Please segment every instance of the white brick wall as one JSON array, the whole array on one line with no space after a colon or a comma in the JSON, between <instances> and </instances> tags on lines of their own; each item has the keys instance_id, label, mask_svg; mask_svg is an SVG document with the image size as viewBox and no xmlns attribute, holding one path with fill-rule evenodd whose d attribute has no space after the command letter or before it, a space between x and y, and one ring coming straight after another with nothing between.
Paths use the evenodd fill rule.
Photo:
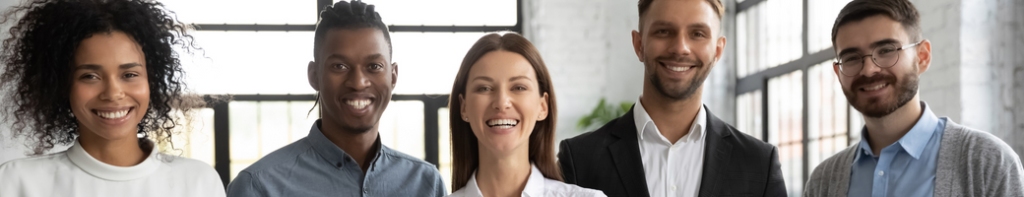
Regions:
<instances>
[{"instance_id":1,"label":"white brick wall","mask_svg":"<svg viewBox=\"0 0 1024 197\"><path fill-rule=\"evenodd\" d=\"M992 133L1013 147L1019 155L1024 149L1024 134L1017 134L1024 130L1024 105L1024 83L1024 56L1024 40L1018 39L1024 35L1024 14L1018 11L1024 9L1024 2L1016 0L911 0L920 12L924 37L932 42L932 53L933 57L931 68L921 76L920 92L922 100L927 101L938 116L949 116L954 121L967 126Z\"/></svg>"},{"instance_id":2,"label":"white brick wall","mask_svg":"<svg viewBox=\"0 0 1024 197\"><path fill-rule=\"evenodd\" d=\"M641 93L643 74L643 65L638 61L632 49L630 32L637 28L638 20L635 2L618 0L526 0L524 4L524 35L538 48L552 76L558 104L558 123L557 130L559 139L575 136L585 131L576 128L576 123L580 117L589 113L602 97L607 98L610 103L633 102Z\"/></svg>"},{"instance_id":3,"label":"white brick wall","mask_svg":"<svg viewBox=\"0 0 1024 197\"><path fill-rule=\"evenodd\" d=\"M1024 141L1021 141L1019 125L1024 124L1024 111L1021 111L1018 103L1024 101L1024 97L1020 97L1021 83L1015 83L1016 72L1024 72L1024 41L1019 40L1024 34L1024 14L1018 12L1024 8L1024 2L1016 0L962 0L961 7L961 60L962 115L964 124L981 130L988 131L1005 141L1020 153L1024 150Z\"/></svg>"}]
</instances>

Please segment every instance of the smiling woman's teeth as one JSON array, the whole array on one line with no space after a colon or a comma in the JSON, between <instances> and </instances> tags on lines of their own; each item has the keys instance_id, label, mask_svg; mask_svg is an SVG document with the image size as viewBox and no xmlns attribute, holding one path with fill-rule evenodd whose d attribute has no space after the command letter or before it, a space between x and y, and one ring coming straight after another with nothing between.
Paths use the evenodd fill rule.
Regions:
<instances>
[{"instance_id":1,"label":"smiling woman's teeth","mask_svg":"<svg viewBox=\"0 0 1024 197\"><path fill-rule=\"evenodd\" d=\"M665 66L667 67L671 70L679 72L681 72L689 70L692 67L681 67Z\"/></svg>"},{"instance_id":2,"label":"smiling woman's teeth","mask_svg":"<svg viewBox=\"0 0 1024 197\"><path fill-rule=\"evenodd\" d=\"M115 119L120 118L125 116L129 110L123 110L121 111L107 112L103 112L97 111L96 114L103 118L110 119Z\"/></svg>"},{"instance_id":3,"label":"smiling woman's teeth","mask_svg":"<svg viewBox=\"0 0 1024 197\"><path fill-rule=\"evenodd\" d=\"M366 99L360 99L358 100L349 100L348 99L347 104L352 106L356 109L362 109L368 106L371 102L370 100Z\"/></svg>"},{"instance_id":4,"label":"smiling woman's teeth","mask_svg":"<svg viewBox=\"0 0 1024 197\"><path fill-rule=\"evenodd\" d=\"M877 90L881 88L886 86L887 84L885 83L884 83L871 87L864 88L865 91L872 91Z\"/></svg>"},{"instance_id":5,"label":"smiling woman's teeth","mask_svg":"<svg viewBox=\"0 0 1024 197\"><path fill-rule=\"evenodd\" d=\"M511 128L517 125L518 124L518 120L512 119L492 119L487 122L488 127L496 127L500 129L504 129Z\"/></svg>"}]
</instances>

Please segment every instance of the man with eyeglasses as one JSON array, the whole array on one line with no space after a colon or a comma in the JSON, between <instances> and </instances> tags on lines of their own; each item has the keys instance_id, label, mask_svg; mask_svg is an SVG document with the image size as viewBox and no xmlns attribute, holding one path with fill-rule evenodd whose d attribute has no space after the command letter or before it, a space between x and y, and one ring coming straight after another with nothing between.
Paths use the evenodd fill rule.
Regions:
<instances>
[{"instance_id":1,"label":"man with eyeglasses","mask_svg":"<svg viewBox=\"0 0 1024 197\"><path fill-rule=\"evenodd\" d=\"M918 89L919 75L927 70L932 59L930 42L922 38L918 12L908 0L853 0L842 9L833 26L832 39L837 58L834 68L845 95L852 106L863 114L865 123L860 142L830 157L816 167L806 184L804 196L1024 196L1022 189L1022 166L1016 153L1005 143L991 134L962 126L947 117L936 117L925 102L919 100Z\"/></svg>"}]
</instances>

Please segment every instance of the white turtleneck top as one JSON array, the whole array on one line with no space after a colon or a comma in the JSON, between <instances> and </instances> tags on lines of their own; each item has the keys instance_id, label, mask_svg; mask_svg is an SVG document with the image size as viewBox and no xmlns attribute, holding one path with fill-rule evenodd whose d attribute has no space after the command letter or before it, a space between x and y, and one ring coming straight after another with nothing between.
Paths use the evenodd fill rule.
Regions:
<instances>
[{"instance_id":1,"label":"white turtleneck top","mask_svg":"<svg viewBox=\"0 0 1024 197\"><path fill-rule=\"evenodd\" d=\"M203 196L224 197L225 193L223 183L214 169L209 165L197 160L167 155L152 151L142 163L128 167L113 166L102 162L89 155L77 141L66 151L47 155L13 160L0 165L0 197L99 196L119 197L152 196L166 197Z\"/></svg>"}]
</instances>

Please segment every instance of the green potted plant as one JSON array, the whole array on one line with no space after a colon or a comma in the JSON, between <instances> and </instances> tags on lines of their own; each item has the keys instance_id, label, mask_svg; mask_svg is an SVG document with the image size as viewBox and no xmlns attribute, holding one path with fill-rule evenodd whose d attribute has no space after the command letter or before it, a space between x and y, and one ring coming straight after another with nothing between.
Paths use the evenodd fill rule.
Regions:
<instances>
[{"instance_id":1,"label":"green potted plant","mask_svg":"<svg viewBox=\"0 0 1024 197\"><path fill-rule=\"evenodd\" d=\"M602 98L599 102L597 106L593 109L591 113L580 118L577 124L577 128L584 131L588 130L592 127L597 126L601 126L609 122L614 119L619 117L625 114L632 107L633 103L631 102L622 102L617 105L607 103L605 98Z\"/></svg>"}]
</instances>

